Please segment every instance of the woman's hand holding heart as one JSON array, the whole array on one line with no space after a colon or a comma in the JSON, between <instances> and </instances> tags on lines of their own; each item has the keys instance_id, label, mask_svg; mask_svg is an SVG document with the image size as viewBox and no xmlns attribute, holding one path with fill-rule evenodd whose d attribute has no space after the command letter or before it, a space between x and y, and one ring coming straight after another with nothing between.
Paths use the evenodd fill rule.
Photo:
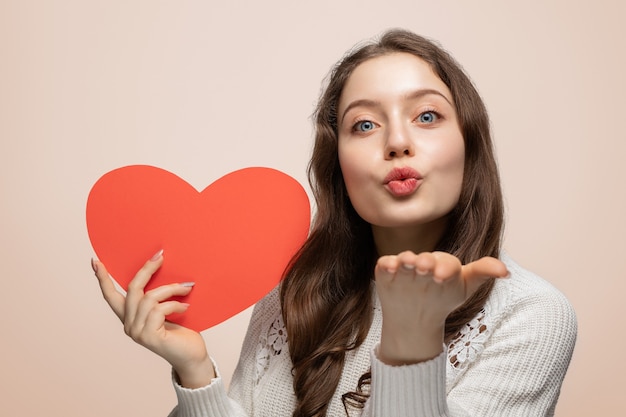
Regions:
<instances>
[{"instance_id":1,"label":"woman's hand holding heart","mask_svg":"<svg viewBox=\"0 0 626 417\"><path fill-rule=\"evenodd\" d=\"M183 313L189 305L169 299L175 296L185 296L192 291L193 283L182 283L166 285L144 292L145 287L153 275L163 263L162 250L145 263L130 283L126 296L118 292L104 265L100 261L92 260L92 267L98 279L104 298L123 324L125 333L136 342L159 355L171 364L182 385L188 388L198 388L209 384L215 376L214 368L207 352L204 340L201 335L197 332L167 321L166 316L173 313Z\"/></svg>"}]
</instances>

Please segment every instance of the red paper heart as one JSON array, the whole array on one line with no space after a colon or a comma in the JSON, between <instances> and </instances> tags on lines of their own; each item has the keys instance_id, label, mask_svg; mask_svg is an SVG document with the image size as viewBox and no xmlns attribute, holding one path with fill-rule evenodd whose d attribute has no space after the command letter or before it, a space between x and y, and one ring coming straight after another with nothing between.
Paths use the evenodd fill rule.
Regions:
<instances>
[{"instance_id":1,"label":"red paper heart","mask_svg":"<svg viewBox=\"0 0 626 417\"><path fill-rule=\"evenodd\" d=\"M140 267L160 249L164 249L164 263L148 284L146 291L167 283L192 281L197 284L184 301L191 304L186 313L168 316L169 320L198 331L207 329L237 314L257 302L278 283L289 261L307 237L310 219L310 205L305 191L296 180L276 170L267 168L246 168L226 175L199 192L186 182L168 171L150 166L136 165L119 168L107 173L94 184L88 197L86 213L88 233L97 256L106 266L112 277L125 289Z\"/></svg>"}]
</instances>

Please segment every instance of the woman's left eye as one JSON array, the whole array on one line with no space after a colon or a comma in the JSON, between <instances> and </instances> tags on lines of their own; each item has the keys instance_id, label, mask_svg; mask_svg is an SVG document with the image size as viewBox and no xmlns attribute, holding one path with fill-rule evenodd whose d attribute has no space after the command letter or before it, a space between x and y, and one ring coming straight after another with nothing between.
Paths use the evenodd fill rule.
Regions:
<instances>
[{"instance_id":1,"label":"woman's left eye","mask_svg":"<svg viewBox=\"0 0 626 417\"><path fill-rule=\"evenodd\" d=\"M433 123L438 120L439 116L436 112L432 111L428 111L421 113L418 117L418 121L422 123L428 124Z\"/></svg>"},{"instance_id":2,"label":"woman's left eye","mask_svg":"<svg viewBox=\"0 0 626 417\"><path fill-rule=\"evenodd\" d=\"M355 124L353 128L355 131L366 132L373 130L375 128L375 124L372 121L366 120L359 122Z\"/></svg>"}]
</instances>

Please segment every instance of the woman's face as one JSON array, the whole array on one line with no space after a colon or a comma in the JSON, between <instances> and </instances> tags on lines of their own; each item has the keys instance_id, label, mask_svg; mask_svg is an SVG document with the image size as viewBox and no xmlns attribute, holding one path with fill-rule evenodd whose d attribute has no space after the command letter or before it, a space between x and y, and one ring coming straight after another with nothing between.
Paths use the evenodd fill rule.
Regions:
<instances>
[{"instance_id":1,"label":"woman's face","mask_svg":"<svg viewBox=\"0 0 626 417\"><path fill-rule=\"evenodd\" d=\"M365 61L356 68L348 79L341 94L338 107L339 161L350 200L359 215L374 227L393 228L424 225L443 220L458 202L462 186L464 167L464 141L458 123L451 92L425 61L409 53L393 53Z\"/></svg>"}]
</instances>

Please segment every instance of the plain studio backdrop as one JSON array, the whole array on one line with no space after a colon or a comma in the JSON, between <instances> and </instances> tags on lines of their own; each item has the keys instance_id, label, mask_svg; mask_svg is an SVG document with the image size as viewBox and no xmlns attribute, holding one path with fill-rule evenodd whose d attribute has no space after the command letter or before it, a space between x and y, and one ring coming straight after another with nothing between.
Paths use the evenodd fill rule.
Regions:
<instances>
[{"instance_id":1,"label":"plain studio backdrop","mask_svg":"<svg viewBox=\"0 0 626 417\"><path fill-rule=\"evenodd\" d=\"M175 403L168 364L125 337L119 322L103 300L88 262L94 253L86 232L85 205L89 189L102 174L128 164L150 164L169 170L201 189L231 170L252 166L267 166L286 172L306 186L305 168L312 145L310 117L325 75L347 49L391 27L403 27L437 40L457 58L475 82L490 112L507 205L506 249L518 262L552 282L571 299L579 317L579 339L557 410L558 416L620 415L624 412L622 376L626 373L620 350L626 345L624 322L626 205L624 199L626 136L624 132L626 85L624 3L617 0L579 1L354 1L73 1L1 0L0 5L0 199L1 355L0 416L165 416ZM235 365L249 316L250 309L202 334L228 381Z\"/></svg>"}]
</instances>

